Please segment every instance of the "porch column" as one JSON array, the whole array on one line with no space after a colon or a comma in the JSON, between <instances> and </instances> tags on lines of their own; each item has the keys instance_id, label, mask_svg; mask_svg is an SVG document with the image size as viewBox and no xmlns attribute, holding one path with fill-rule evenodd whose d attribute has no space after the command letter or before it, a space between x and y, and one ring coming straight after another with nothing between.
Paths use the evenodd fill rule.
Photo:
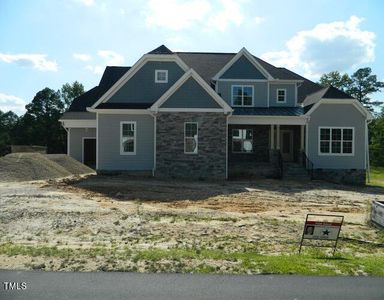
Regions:
<instances>
[{"instance_id":1,"label":"porch column","mask_svg":"<svg viewBox=\"0 0 384 300\"><path fill-rule=\"evenodd\" d=\"M277 132L276 136L277 134L276 141L276 149L279 150L280 150L280 125L277 125Z\"/></svg>"},{"instance_id":2,"label":"porch column","mask_svg":"<svg viewBox=\"0 0 384 300\"><path fill-rule=\"evenodd\" d=\"M305 125L301 125L301 132L300 136L301 138L300 148L301 152L304 151L304 133Z\"/></svg>"},{"instance_id":3,"label":"porch column","mask_svg":"<svg viewBox=\"0 0 384 300\"><path fill-rule=\"evenodd\" d=\"M270 125L270 148L273 150L275 146L274 139L275 141L274 134L274 125Z\"/></svg>"}]
</instances>

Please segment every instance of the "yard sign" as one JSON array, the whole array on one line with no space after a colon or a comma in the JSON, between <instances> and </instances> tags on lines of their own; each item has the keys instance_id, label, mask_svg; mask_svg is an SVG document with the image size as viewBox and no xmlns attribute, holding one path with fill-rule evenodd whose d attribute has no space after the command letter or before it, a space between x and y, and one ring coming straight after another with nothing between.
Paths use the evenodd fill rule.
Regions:
<instances>
[{"instance_id":1,"label":"yard sign","mask_svg":"<svg viewBox=\"0 0 384 300\"><path fill-rule=\"evenodd\" d=\"M333 241L335 242L333 246L334 250L333 253L335 253L336 248L341 228L345 216L332 215L312 214L307 214L307 215L300 244L299 253L301 253L301 247L302 249L304 239L314 240ZM326 246L318 246L321 247L328 247Z\"/></svg>"}]
</instances>

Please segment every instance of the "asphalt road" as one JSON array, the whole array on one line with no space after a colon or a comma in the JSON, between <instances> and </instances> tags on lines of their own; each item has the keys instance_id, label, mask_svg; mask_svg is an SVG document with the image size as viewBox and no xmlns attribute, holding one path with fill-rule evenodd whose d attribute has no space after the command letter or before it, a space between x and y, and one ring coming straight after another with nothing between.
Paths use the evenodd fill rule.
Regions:
<instances>
[{"instance_id":1,"label":"asphalt road","mask_svg":"<svg viewBox=\"0 0 384 300\"><path fill-rule=\"evenodd\" d=\"M384 299L384 278L368 277L332 277L292 276L251 275L247 276L176 274L165 274L111 273L79 273L28 271L10 271L0 270L0 299L127 299L237 299L329 299ZM10 282L14 283L12 291Z\"/></svg>"}]
</instances>

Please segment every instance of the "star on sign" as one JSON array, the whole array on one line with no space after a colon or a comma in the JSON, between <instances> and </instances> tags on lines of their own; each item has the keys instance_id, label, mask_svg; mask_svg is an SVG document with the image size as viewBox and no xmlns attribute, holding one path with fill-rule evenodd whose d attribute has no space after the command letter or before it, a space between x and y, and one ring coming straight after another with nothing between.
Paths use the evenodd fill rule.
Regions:
<instances>
[{"instance_id":1,"label":"star on sign","mask_svg":"<svg viewBox=\"0 0 384 300\"><path fill-rule=\"evenodd\" d=\"M327 235L328 236L330 232L327 228L326 230L323 231L323 235Z\"/></svg>"}]
</instances>

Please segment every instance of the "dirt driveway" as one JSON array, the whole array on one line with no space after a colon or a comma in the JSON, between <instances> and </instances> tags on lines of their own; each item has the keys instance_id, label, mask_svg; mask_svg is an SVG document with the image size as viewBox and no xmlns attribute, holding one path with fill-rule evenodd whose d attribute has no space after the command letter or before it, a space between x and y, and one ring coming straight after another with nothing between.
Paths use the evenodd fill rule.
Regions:
<instances>
[{"instance_id":1,"label":"dirt driveway","mask_svg":"<svg viewBox=\"0 0 384 300\"><path fill-rule=\"evenodd\" d=\"M345 223L342 229L339 252L357 255L383 254L384 234L377 229L368 225L370 202L375 199L384 199L384 190L376 188L349 187L319 182L298 182L271 180L221 182L217 183L155 180L151 178L133 178L121 176L92 176L73 180L57 180L23 183L0 183L0 243L11 243L19 245L43 245L74 249L85 249L97 246L134 251L149 249L219 249L225 252L251 251L268 255L286 254L297 251L306 213L318 213L341 214L345 216ZM0 255L0 268L28 268L38 260L22 255L13 258L5 255ZM60 259L52 259L45 269L62 270L68 269ZM81 270L94 270L100 267L96 261L81 264Z\"/></svg>"}]
</instances>

